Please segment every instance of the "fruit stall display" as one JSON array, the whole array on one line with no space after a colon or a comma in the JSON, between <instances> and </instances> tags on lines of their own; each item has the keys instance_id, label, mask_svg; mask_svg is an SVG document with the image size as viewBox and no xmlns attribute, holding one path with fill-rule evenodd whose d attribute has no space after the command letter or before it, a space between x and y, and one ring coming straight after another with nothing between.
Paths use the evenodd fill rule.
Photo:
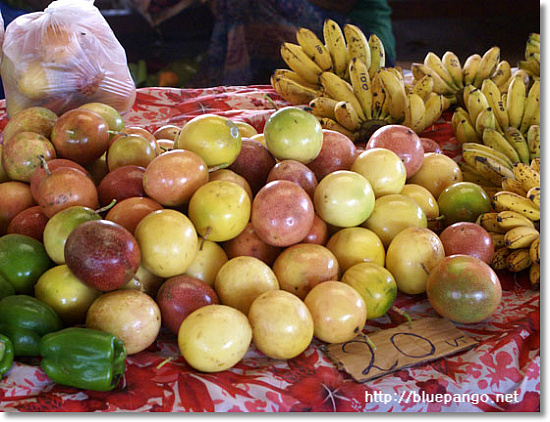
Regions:
<instances>
[{"instance_id":1,"label":"fruit stall display","mask_svg":"<svg viewBox=\"0 0 550 422\"><path fill-rule=\"evenodd\" d=\"M291 69L275 69L270 85L196 89L138 88L133 106L126 114L101 101L89 101L56 113L43 104L27 107L9 117L2 101L0 154L0 408L7 411L538 411L540 407L540 74L540 38L533 33L526 44L526 60L517 69L500 60L498 46L463 63L449 51L441 59L432 53L409 70L385 67L383 44L373 35L368 40L358 28L325 21L324 42L304 27L297 34L297 44L284 43L280 53ZM399 327L401 336L425 339L413 327L448 321L463 334L453 339L455 347L468 338L468 348L431 360L419 340L408 340L408 357L419 359L413 367L396 361L387 368L377 360L387 348L379 335ZM335 357L358 342L363 346L351 363L361 366L359 373ZM365 378L374 366L380 375Z\"/></svg>"}]
</instances>

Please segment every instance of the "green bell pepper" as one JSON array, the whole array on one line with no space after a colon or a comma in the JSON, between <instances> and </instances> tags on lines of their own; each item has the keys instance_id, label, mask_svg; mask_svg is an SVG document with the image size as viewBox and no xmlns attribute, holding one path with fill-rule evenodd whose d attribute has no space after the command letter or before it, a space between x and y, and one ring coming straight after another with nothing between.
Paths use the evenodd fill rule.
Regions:
<instances>
[{"instance_id":1,"label":"green bell pepper","mask_svg":"<svg viewBox=\"0 0 550 422\"><path fill-rule=\"evenodd\" d=\"M4 374L10 369L13 362L14 354L14 350L13 345L10 339L4 335L0 334L0 380Z\"/></svg>"},{"instance_id":2,"label":"green bell pepper","mask_svg":"<svg viewBox=\"0 0 550 422\"><path fill-rule=\"evenodd\" d=\"M0 299L0 334L3 334L9 338L13 344L15 356L38 356L40 353L40 340L42 336L50 332L57 331L63 328L62 321L55 311L47 304L31 296L25 295L12 295Z\"/></svg>"},{"instance_id":3,"label":"green bell pepper","mask_svg":"<svg viewBox=\"0 0 550 422\"><path fill-rule=\"evenodd\" d=\"M65 385L83 389L98 391L110 391L116 387L124 374L127 352L123 342L112 334L94 329L78 327L69 327L53 333L47 334L41 340L40 352L42 357L40 365L48 377L57 384Z\"/></svg>"}]
</instances>

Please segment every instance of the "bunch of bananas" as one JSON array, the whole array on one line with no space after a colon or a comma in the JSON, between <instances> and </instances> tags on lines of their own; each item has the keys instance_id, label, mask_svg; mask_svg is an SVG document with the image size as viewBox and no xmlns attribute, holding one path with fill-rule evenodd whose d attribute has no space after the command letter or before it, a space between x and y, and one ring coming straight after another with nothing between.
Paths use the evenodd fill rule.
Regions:
<instances>
[{"instance_id":1,"label":"bunch of bananas","mask_svg":"<svg viewBox=\"0 0 550 422\"><path fill-rule=\"evenodd\" d=\"M449 106L455 104L464 105L462 92L468 90L472 87L480 88L485 80L490 79L501 93L505 93L513 76L518 75L530 80L527 70L518 69L513 74L510 63L505 60L500 61L500 47L494 46L485 52L482 56L476 53L469 56L463 66L456 54L450 51L445 52L441 58L433 52L429 52L425 57L423 63L412 63L411 69L415 83L426 76L432 76L434 92L443 95L447 100Z\"/></svg>"},{"instance_id":2,"label":"bunch of bananas","mask_svg":"<svg viewBox=\"0 0 550 422\"><path fill-rule=\"evenodd\" d=\"M513 166L514 184L502 184L502 190L494 194L493 199L495 212L481 214L476 222L490 233L495 247L495 252L490 265L497 270L507 269L513 273L529 269L529 278L533 288L539 288L540 284L540 158L536 158L528 165L521 163L517 163Z\"/></svg>"},{"instance_id":3,"label":"bunch of bananas","mask_svg":"<svg viewBox=\"0 0 550 422\"><path fill-rule=\"evenodd\" d=\"M335 130L345 134L354 141L366 141L378 127L388 124L402 124L411 128L418 134L438 120L447 105L443 96L434 93L430 81L425 80L413 86L406 85L403 71L398 67L385 67L385 49L380 39L374 33L367 38L358 26L347 24L342 29L334 20L326 19L323 26L324 43L309 29L301 28L296 32L297 45L286 41L281 47L281 56L290 69L276 69L271 77L271 84L284 100L296 105L301 104L308 105L313 113L319 120L323 128Z\"/></svg>"},{"instance_id":4,"label":"bunch of bananas","mask_svg":"<svg viewBox=\"0 0 550 422\"><path fill-rule=\"evenodd\" d=\"M519 69L523 69L529 73L533 77L540 78L540 34L536 33L531 33L528 38L525 49L525 60L520 61L518 64Z\"/></svg>"}]
</instances>

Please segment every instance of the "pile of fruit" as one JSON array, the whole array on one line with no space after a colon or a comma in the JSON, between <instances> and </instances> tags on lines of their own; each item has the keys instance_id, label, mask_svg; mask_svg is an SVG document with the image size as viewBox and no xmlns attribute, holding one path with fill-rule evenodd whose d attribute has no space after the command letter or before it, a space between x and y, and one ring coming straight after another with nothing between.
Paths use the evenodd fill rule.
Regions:
<instances>
[{"instance_id":1,"label":"pile of fruit","mask_svg":"<svg viewBox=\"0 0 550 422\"><path fill-rule=\"evenodd\" d=\"M453 127L459 140L459 123L491 109L494 125L471 123L479 138L466 138L460 164L419 138L424 127L437 121L445 107L459 107L436 91L435 76L427 74L408 87L399 69L385 69L383 47L374 35L369 41L354 27L341 28L327 20L324 44L306 30L299 31L299 45L283 45L283 56L295 70L277 70L271 82L284 99L304 102L273 111L260 134L249 124L213 114L202 114L181 126L165 125L152 132L125 124L117 110L104 103L88 103L59 115L44 107L29 107L11 118L3 132L0 157L0 374L8 371L14 357L38 356L44 373L58 384L103 391L115 389L124 373L124 358L149 348L163 327L177 337L180 354L191 367L208 373L230 369L242 359L252 344L270 359L293 359L316 339L327 344L352 340L370 319L380 318L393 308L398 293L426 299L441 316L460 323L479 323L490 317L500 304L502 293L497 271L528 271L535 288L540 280L540 116L540 95L531 94L538 81L512 76L505 101L495 83L505 113L498 114L489 106L490 79L472 79L482 87L463 92L463 116ZM507 138L509 127L526 136L527 153L517 137Z\"/></svg>"}]
</instances>

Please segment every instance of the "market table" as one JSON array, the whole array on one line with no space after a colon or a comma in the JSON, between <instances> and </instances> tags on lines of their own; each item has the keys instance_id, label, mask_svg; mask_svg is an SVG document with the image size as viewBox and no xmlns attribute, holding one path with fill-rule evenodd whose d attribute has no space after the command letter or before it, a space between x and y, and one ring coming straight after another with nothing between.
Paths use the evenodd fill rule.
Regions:
<instances>
[{"instance_id":1,"label":"market table","mask_svg":"<svg viewBox=\"0 0 550 422\"><path fill-rule=\"evenodd\" d=\"M0 382L0 410L8 412L19 411L43 412L60 411L77 412L110 411L145 412L149 411L272 412L300 411L377 412L465 412L494 411L531 412L540 411L540 292L531 289L526 274L501 271L499 275L503 291L502 301L496 312L485 322L474 324L454 324L479 343L468 350L384 375L366 382L358 382L345 372L338 369L325 352L322 343L316 340L299 356L289 361L269 359L252 345L243 360L230 370L219 373L203 373L193 370L179 354L176 337L163 328L156 341L146 350L128 357L126 371L121 384L111 392L86 391L53 384L40 368L36 358L18 359ZM287 105L269 86L232 86L189 90L158 88L139 89L134 107L125 117L126 125L138 125L152 130L169 123L179 125L199 114L215 113L246 121L260 131L274 108ZM445 114L439 122L422 134L439 142L447 155L458 159L459 150L450 128L450 115ZM395 304L414 319L437 316L425 295L412 296L399 294ZM363 330L366 334L400 325L405 319L394 311L368 323ZM7 120L3 100L0 104L0 129L6 125Z\"/></svg>"}]
</instances>

